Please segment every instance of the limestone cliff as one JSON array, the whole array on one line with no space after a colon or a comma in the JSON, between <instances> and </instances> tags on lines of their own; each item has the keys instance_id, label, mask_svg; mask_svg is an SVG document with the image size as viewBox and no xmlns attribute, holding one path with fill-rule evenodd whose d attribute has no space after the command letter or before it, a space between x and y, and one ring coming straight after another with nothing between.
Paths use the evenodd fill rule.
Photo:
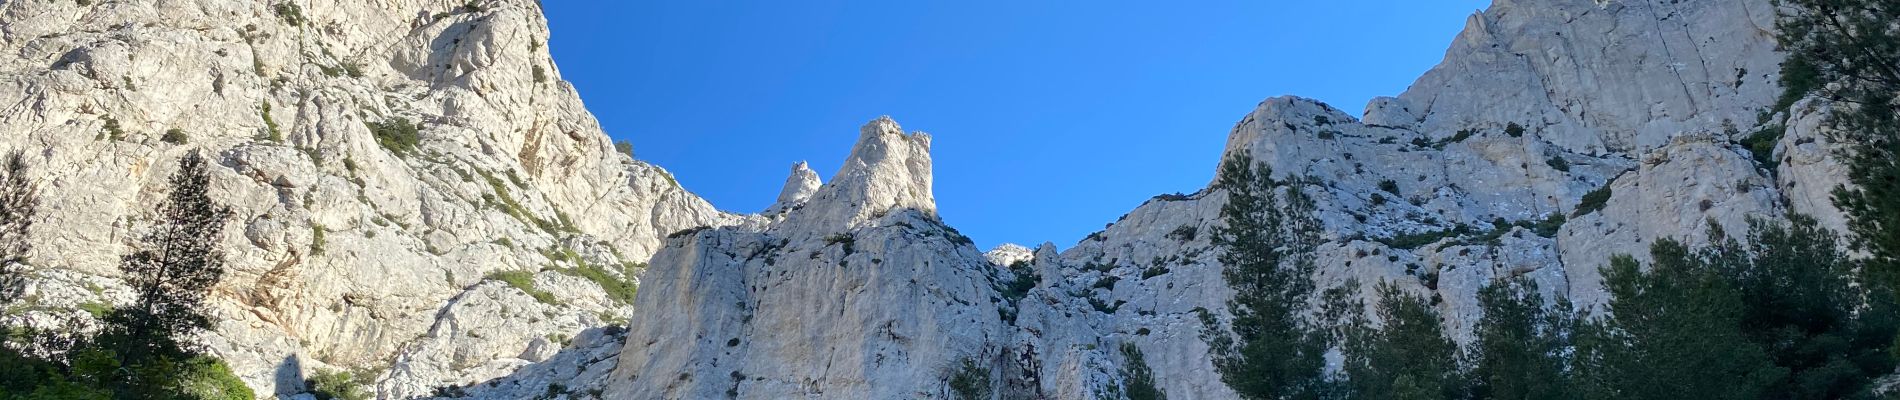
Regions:
<instances>
[{"instance_id":1,"label":"limestone cliff","mask_svg":"<svg viewBox=\"0 0 1900 400\"><path fill-rule=\"evenodd\" d=\"M262 394L298 395L304 376L326 368L370 371L382 399L428 396L487 398L946 398L951 373L988 373L1002 398L1091 398L1117 385L1121 343L1142 347L1161 387L1176 398L1232 398L1210 366L1197 312L1225 312L1226 287L1210 239L1227 194L1219 189L1156 197L1065 251L1052 244L980 251L935 213L929 137L881 117L861 127L853 151L827 183L803 163L794 166L776 203L756 216L724 213L680 187L666 171L617 152L550 59L538 1L274 1L0 2L0 113L0 151L25 151L47 198L34 230L27 298L0 319L44 325L83 315L80 304L129 302L114 265L143 227L175 159L194 152L216 159L213 197L238 211L227 239L232 271L214 294L219 327L203 339ZM1788 110L1768 110L1779 92L1770 0L1498 0L1470 20L1441 63L1399 96L1375 99L1358 118L1316 101L1289 96L1264 100L1229 131L1226 155L1251 155L1316 199L1324 229L1318 282L1387 281L1433 296L1461 341L1477 318L1475 292L1494 278L1524 275L1586 307L1604 300L1596 270L1614 253L1638 254L1659 237L1698 238L1708 220L1735 228L1747 217L1806 212L1837 229L1845 223L1827 193L1845 179L1820 122L1828 104L1807 100ZM1763 129L1786 129L1768 168L1736 142Z\"/></svg>"},{"instance_id":2,"label":"limestone cliff","mask_svg":"<svg viewBox=\"0 0 1900 400\"><path fill-rule=\"evenodd\" d=\"M34 231L26 303L9 308L6 320L50 324L78 304L130 302L117 280L116 262L152 218L149 211L180 156L197 152L214 160L212 197L237 211L225 241L231 269L213 295L217 328L203 339L262 394L301 392L302 377L321 369L361 369L378 376L386 396L415 394L434 386L485 381L556 353L564 339L633 314L627 303L601 287L627 283L670 231L740 222L679 187L665 171L617 152L546 53L548 30L535 1L193 1L120 1L0 2L0 84L0 151L24 151L45 199ZM543 298L486 277L502 271L524 271ZM580 268L605 272L586 280Z\"/></svg>"},{"instance_id":3,"label":"limestone cliff","mask_svg":"<svg viewBox=\"0 0 1900 400\"><path fill-rule=\"evenodd\" d=\"M1322 287L1351 279L1392 282L1432 296L1461 342L1477 319L1476 291L1501 276L1528 276L1585 308L1605 300L1596 271L1614 254L1644 255L1649 243L1664 237L1698 240L1709 221L1738 229L1748 216L1777 216L1792 210L1820 215L1837 229L1841 223L1825 192L1841 180L1839 165L1814 137L1819 126L1811 109L1791 118L1768 108L1779 92L1771 6L1768 0L1714 1L1501 0L1472 17L1442 62L1400 96L1374 100L1360 119L1313 100L1282 96L1264 101L1230 132L1226 155L1250 155L1316 198L1327 241L1318 251ZM1092 398L1118 383L1119 344L1131 341L1143 349L1163 389L1179 398L1232 398L1211 367L1196 310L1225 311L1226 287L1209 237L1227 193L1212 188L1188 195L1160 195L1071 248L1006 246L984 254L937 235L945 231L928 211L928 165L886 163L871 169L852 161L834 182L768 227L715 229L680 238L659 252L637 305L653 304L633 324L607 392L622 398L945 398L947 377L971 359L996 381L1002 398ZM1785 165L1775 176L1737 143L1751 132L1785 124L1792 127L1778 155ZM891 138L865 135L851 159L888 151Z\"/></svg>"}]
</instances>

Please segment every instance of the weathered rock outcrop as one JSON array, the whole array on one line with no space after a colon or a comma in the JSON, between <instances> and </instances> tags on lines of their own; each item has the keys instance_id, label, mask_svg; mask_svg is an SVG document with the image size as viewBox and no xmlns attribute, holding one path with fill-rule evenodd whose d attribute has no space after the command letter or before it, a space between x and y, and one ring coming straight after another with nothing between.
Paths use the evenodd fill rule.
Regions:
<instances>
[{"instance_id":1,"label":"weathered rock outcrop","mask_svg":"<svg viewBox=\"0 0 1900 400\"><path fill-rule=\"evenodd\" d=\"M123 304L132 300L118 288L116 263L151 219L149 205L165 193L164 181L184 154L199 153L214 159L212 197L237 211L223 244L230 257L229 272L213 296L218 327L203 340L262 394L300 392L303 377L319 369L394 370L378 376L390 396L497 377L554 352L560 338L630 315L629 307L593 281L559 272L592 266L621 281L660 246L663 235L683 229L740 222L679 187L665 171L618 153L547 56L547 28L536 1L440 1L244 2L199 0L156 2L4 2L0 13L0 102L12 105L0 117L0 150L25 152L45 199L32 236L30 295L5 320L50 324L52 315L85 315L71 307L82 303ZM550 296L543 302L487 277L499 271L523 271Z\"/></svg>"},{"instance_id":2,"label":"weathered rock outcrop","mask_svg":"<svg viewBox=\"0 0 1900 400\"><path fill-rule=\"evenodd\" d=\"M982 253L935 214L929 135L905 132L888 117L868 122L842 168L825 184L804 163L795 164L776 203L756 217L723 213L681 188L666 171L616 152L543 49L548 34L537 3L523 0L246 3L198 0L170 2L0 2L0 80L0 150L25 151L47 198L34 232L25 303L0 319L46 326L86 305L130 302L114 266L151 218L147 213L178 157L195 152L215 158L213 197L238 211L227 239L232 271L214 294L219 327L203 339L260 392L293 396L316 369L369 370L381 396L679 398L946 398L953 372L987 373L1003 398L1092 398L1120 384L1121 343L1142 347L1161 387L1176 398L1232 398L1208 361L1199 312L1225 313L1229 290L1210 239L1227 194L1219 189L1157 197L1068 249L1007 245ZM1500 0L1471 18L1443 61L1401 95L1373 100L1361 120L1315 101L1284 96L1265 100L1230 131L1225 156L1249 155L1316 200L1325 242L1318 250L1319 285L1386 281L1432 296L1461 341L1478 318L1476 290L1500 277L1527 276L1584 308L1603 301L1597 269L1614 253L1637 254L1662 237L1698 240L1711 220L1736 234L1745 218L1801 211L1837 229L1846 224L1827 193L1846 180L1826 134L1821 101L1773 111L1778 70L1769 0ZM1746 133L1786 127L1770 170L1736 144Z\"/></svg>"},{"instance_id":3,"label":"weathered rock outcrop","mask_svg":"<svg viewBox=\"0 0 1900 400\"><path fill-rule=\"evenodd\" d=\"M666 308L640 315L629 324L628 345L620 356L619 378L605 392L612 398L910 398L942 396L941 387L905 383L937 381L941 370L963 359L988 360L1002 355L996 347L1009 327L998 324L997 295L988 277L996 272L967 240L936 220L932 198L927 135L905 133L886 117L867 124L845 166L807 202L786 212L784 219L763 227L733 227L684 232L655 255L636 302Z\"/></svg>"},{"instance_id":4,"label":"weathered rock outcrop","mask_svg":"<svg viewBox=\"0 0 1900 400\"><path fill-rule=\"evenodd\" d=\"M1759 118L1779 92L1772 30L1773 9L1768 1L1674 1L1500 0L1472 18L1442 63L1401 96L1373 100L1362 121L1316 101L1290 97L1268 99L1239 122L1229 136L1226 156L1249 155L1316 199L1326 241L1318 251L1322 288L1346 281L1388 282L1431 295L1461 342L1479 316L1475 292L1501 277L1526 276L1587 308L1604 300L1597 271L1614 254L1645 255L1650 242L1671 237L1699 243L1711 221L1737 235L1748 217L1774 217L1792 210L1818 214L1840 226L1825 193L1840 180L1838 163L1812 138L1818 124L1809 112L1795 118ZM1180 398L1232 398L1209 363L1199 310L1223 313L1229 296L1210 237L1227 194L1211 187L1196 194L1158 196L1067 251L1006 245L983 255L945 249L935 236L874 234L897 222L931 220L901 187L928 188L928 168L880 168L847 167L836 179L884 183L829 185L774 226L757 230L730 228L697 233L661 251L647 281L668 293L643 292L640 304L653 304L631 332L617 373L631 398L689 398L718 395L746 398L899 396L942 398L947 374L969 356L990 375L1005 398L1089 398L1118 385L1119 343L1141 346L1165 391ZM916 352L918 323L944 324L941 315L964 304L998 312L938 328L988 340L900 358L888 349ZM1735 142L1775 123L1793 126L1778 153L1787 171L1778 178ZM886 261L867 266L812 238L852 227L856 254ZM855 300L862 291L924 296L841 307L809 290ZM887 322L894 330L867 329L863 315L889 315L900 309L919 312ZM866 133L852 159L894 139ZM905 374L879 374L890 362L905 366ZM935 273L919 275L917 262L938 266ZM876 285L891 274L917 279ZM952 288L915 294L916 285ZM862 351L839 355L838 342Z\"/></svg>"},{"instance_id":5,"label":"weathered rock outcrop","mask_svg":"<svg viewBox=\"0 0 1900 400\"><path fill-rule=\"evenodd\" d=\"M806 162L799 162L793 165L791 173L775 203L761 214L769 216L780 215L787 211L800 206L821 188L822 183L816 172L810 169Z\"/></svg>"}]
</instances>

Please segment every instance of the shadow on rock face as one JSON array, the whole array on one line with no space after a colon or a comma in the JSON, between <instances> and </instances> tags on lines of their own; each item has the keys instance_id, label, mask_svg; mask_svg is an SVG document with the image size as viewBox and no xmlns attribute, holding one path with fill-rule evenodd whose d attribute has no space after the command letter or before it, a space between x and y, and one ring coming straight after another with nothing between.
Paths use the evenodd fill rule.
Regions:
<instances>
[{"instance_id":1,"label":"shadow on rock face","mask_svg":"<svg viewBox=\"0 0 1900 400\"><path fill-rule=\"evenodd\" d=\"M273 377L278 396L289 396L304 392L306 380L302 368L302 362L298 356L293 354L285 358L283 362L279 364Z\"/></svg>"},{"instance_id":2,"label":"shadow on rock face","mask_svg":"<svg viewBox=\"0 0 1900 400\"><path fill-rule=\"evenodd\" d=\"M515 399L553 397L565 394L572 398L600 398L610 372L615 368L620 351L626 336L626 328L619 326L592 327L580 333L560 351L545 361L524 366L506 376L467 385L448 385L434 388L424 399Z\"/></svg>"}]
</instances>

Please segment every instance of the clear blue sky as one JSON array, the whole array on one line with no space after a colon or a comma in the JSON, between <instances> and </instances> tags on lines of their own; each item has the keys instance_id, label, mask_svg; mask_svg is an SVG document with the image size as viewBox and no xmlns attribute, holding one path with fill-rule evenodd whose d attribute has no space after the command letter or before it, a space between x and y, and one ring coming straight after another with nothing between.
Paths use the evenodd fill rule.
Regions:
<instances>
[{"instance_id":1,"label":"clear blue sky","mask_svg":"<svg viewBox=\"0 0 1900 400\"><path fill-rule=\"evenodd\" d=\"M612 137L633 142L637 157L670 169L684 186L726 211L758 212L772 203L794 161L807 160L827 180L848 153L861 123L889 114L907 129L934 135L935 192L941 216L984 248L1008 241L1033 246L1049 240L1065 249L1158 193L1194 192L1209 182L1230 127L1264 98L1290 94L1320 99L1356 115L1371 97L1397 94L1437 62L1471 13L1489 4L1481 0L1189 1L755 1L699 0L691 1L544 1L552 29L550 52Z\"/></svg>"}]
</instances>

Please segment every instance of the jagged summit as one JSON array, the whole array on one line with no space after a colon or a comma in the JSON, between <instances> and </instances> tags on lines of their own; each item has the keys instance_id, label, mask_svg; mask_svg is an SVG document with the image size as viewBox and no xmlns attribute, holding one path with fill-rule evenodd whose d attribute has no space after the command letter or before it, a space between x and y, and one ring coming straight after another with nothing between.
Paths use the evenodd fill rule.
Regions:
<instances>
[{"instance_id":1,"label":"jagged summit","mask_svg":"<svg viewBox=\"0 0 1900 400\"><path fill-rule=\"evenodd\" d=\"M934 216L936 211L932 189L932 165L930 153L930 136L922 132L905 133L896 122L886 115L873 120L861 127L859 139L835 176L817 190L800 210L790 213L788 224L844 229L895 209L914 209Z\"/></svg>"},{"instance_id":2,"label":"jagged summit","mask_svg":"<svg viewBox=\"0 0 1900 400\"><path fill-rule=\"evenodd\" d=\"M939 368L962 359L990 359L1002 354L994 344L1005 340L1011 331L992 322L1000 319L994 279L999 271L967 239L938 220L931 193L930 137L924 133L905 133L896 122L885 116L863 126L858 143L836 176L822 186L803 164L796 166L779 205L784 217L764 224L700 230L674 237L653 257L635 302L655 305L652 312L629 321L626 345L604 393L605 398L927 398L935 389L904 383L936 381Z\"/></svg>"},{"instance_id":3,"label":"jagged summit","mask_svg":"<svg viewBox=\"0 0 1900 400\"><path fill-rule=\"evenodd\" d=\"M822 187L822 183L816 172L810 169L807 162L801 161L794 164L784 186L775 203L761 214L768 216L778 215L802 204Z\"/></svg>"},{"instance_id":4,"label":"jagged summit","mask_svg":"<svg viewBox=\"0 0 1900 400\"><path fill-rule=\"evenodd\" d=\"M1566 151L1595 155L1618 152L1641 152L1668 145L1672 137L1685 132L1720 130L1723 124L1747 125L1756 121L1756 113L1771 104L1779 90L1779 55L1773 35L1776 10L1771 2L1752 0L1700 1L1629 1L1499 0L1486 10L1472 15L1440 64L1420 77L1406 92L1367 114L1407 109L1419 122L1400 126L1440 138L1452 137L1460 130L1514 122L1538 133ZM1367 117L1389 124L1407 119L1393 116Z\"/></svg>"},{"instance_id":5,"label":"jagged summit","mask_svg":"<svg viewBox=\"0 0 1900 400\"><path fill-rule=\"evenodd\" d=\"M1036 257L1034 250L1014 243L1006 243L997 246L990 250L984 253L984 257L993 264L1000 266L1008 266L1018 262L1026 262L1032 260Z\"/></svg>"},{"instance_id":6,"label":"jagged summit","mask_svg":"<svg viewBox=\"0 0 1900 400\"><path fill-rule=\"evenodd\" d=\"M212 303L221 325L206 335L209 348L259 391L298 399L306 376L324 370L383 370L371 378L381 398L421 397L456 384L473 398L552 397L556 387L610 398L949 398L946 375L963 365L982 366L1003 398L1097 398L1118 386L1119 345L1139 346L1162 387L1175 398L1233 398L1208 361L1202 317L1229 312L1214 236L1227 195L1217 187L1189 196L1159 196L1069 249L1005 245L983 254L935 214L929 134L907 133L889 116L869 121L836 174L825 181L805 163L795 163L776 202L759 216L726 215L685 190L664 170L620 154L554 66L538 2L242 2L205 0L132 6L125 2L13 2L0 17L0 50L0 101L25 105L0 120L0 148L32 149L35 178L50 183L30 262L36 303L8 320L47 321L86 303L121 304L130 300L112 267L137 229L169 161L190 151L218 154L212 197L234 207L228 275ZM1290 96L1267 99L1233 127L1224 156L1247 154L1314 199L1326 242L1315 253L1319 284L1387 282L1438 298L1450 331L1461 336L1477 321L1476 290L1499 277L1524 276L1583 305L1603 300L1597 269L1614 252L1643 256L1643 245L1664 237L1699 237L1706 220L1734 227L1745 217L1795 211L1819 215L1835 230L1844 224L1828 195L1845 174L1813 109L1761 123L1787 125L1773 176L1735 142L1778 91L1770 0L1591 1L1585 0L1499 0L1471 19L1442 62L1401 95L1374 99L1361 119L1314 100ZM161 138L168 129L190 134L189 145Z\"/></svg>"}]
</instances>

